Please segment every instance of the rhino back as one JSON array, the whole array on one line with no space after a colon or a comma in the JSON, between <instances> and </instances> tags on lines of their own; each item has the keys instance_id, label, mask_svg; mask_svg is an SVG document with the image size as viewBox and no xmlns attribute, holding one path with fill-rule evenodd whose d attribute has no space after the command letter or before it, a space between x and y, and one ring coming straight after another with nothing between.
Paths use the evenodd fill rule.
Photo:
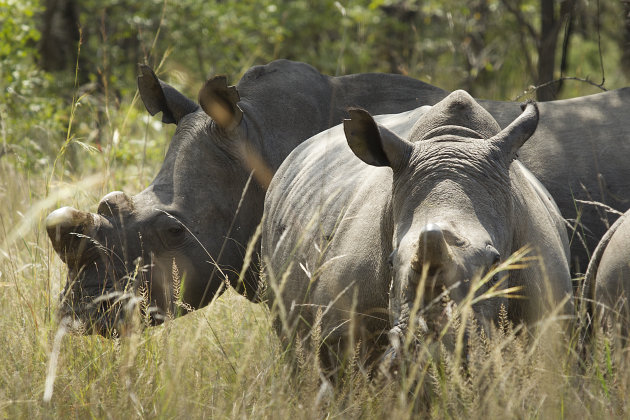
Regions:
<instances>
[{"instance_id":1,"label":"rhino back","mask_svg":"<svg viewBox=\"0 0 630 420\"><path fill-rule=\"evenodd\" d=\"M369 166L360 161L348 148L341 124L316 135L303 143L291 152L275 174L267 192L265 200L265 228L263 232L263 246L273 243L277 247L272 251L269 247L265 247L265 255L278 254L280 247L291 247L290 240L284 238L285 231L295 232L306 229L312 224L311 220L316 214L319 220L325 220L326 231L332 231L337 224L337 214L348 207L348 203L362 194L369 194L372 183L382 183L386 179L387 189L391 189L391 173L386 169L375 171ZM429 107L421 107L404 113L378 116L377 120L400 135L407 135L411 130L415 122Z\"/></svg>"},{"instance_id":2,"label":"rhino back","mask_svg":"<svg viewBox=\"0 0 630 420\"><path fill-rule=\"evenodd\" d=\"M617 227L601 257L597 271L596 282L596 293L595 297L597 301L613 307L619 297L623 295L627 298L630 292L630 217L624 217L622 223Z\"/></svg>"},{"instance_id":3,"label":"rhino back","mask_svg":"<svg viewBox=\"0 0 630 420\"><path fill-rule=\"evenodd\" d=\"M580 264L579 271L584 271L590 255L600 239L617 216L594 204L586 204L574 201L600 202L620 211L626 211L630 206L630 167L627 163L630 156L630 132L627 122L630 99L630 87L584 97L539 104L540 108L540 120L537 131L521 150L520 159L546 187L555 199L564 217L574 224L577 218L586 227L578 231L585 236L587 250L576 237L572 238L572 258Z\"/></svg>"},{"instance_id":4,"label":"rhino back","mask_svg":"<svg viewBox=\"0 0 630 420\"><path fill-rule=\"evenodd\" d=\"M376 73L363 73L331 78L334 91L334 99L336 103L341 97L347 105L365 108L368 103L371 109L366 109L373 114L383 114L398 113L402 110L411 110L419 106L434 105L448 95L449 92L421 81L400 75ZM381 92L379 96L373 96L374 85L380 86Z\"/></svg>"},{"instance_id":5,"label":"rhino back","mask_svg":"<svg viewBox=\"0 0 630 420\"><path fill-rule=\"evenodd\" d=\"M358 74L338 77L323 75L310 65L281 59L265 65L252 67L242 78L237 87L241 98L239 105L246 116L248 138L256 137L261 144L262 154L271 168L276 169L295 146L322 131L338 124L347 116L347 108L352 107L364 108L374 114L383 114L404 112L425 105L432 105L446 96L448 92L415 79L399 75L375 73Z\"/></svg>"}]
</instances>

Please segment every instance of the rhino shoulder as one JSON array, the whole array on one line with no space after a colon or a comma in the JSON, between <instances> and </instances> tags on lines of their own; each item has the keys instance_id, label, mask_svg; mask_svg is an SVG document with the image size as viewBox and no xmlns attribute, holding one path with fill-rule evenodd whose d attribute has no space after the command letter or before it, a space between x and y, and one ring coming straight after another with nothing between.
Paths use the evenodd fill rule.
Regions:
<instances>
[{"instance_id":1,"label":"rhino shoulder","mask_svg":"<svg viewBox=\"0 0 630 420\"><path fill-rule=\"evenodd\" d=\"M570 250L567 229L567 225L551 195L529 170L518 161L513 161L511 172L515 194L515 210L519 224L515 229L517 241L523 244L536 244L532 251L539 260L539 264L532 264L529 270L521 270L510 276L515 278L516 285L524 287L530 296L548 296L550 303L556 305L566 300L565 313L573 313L572 288L571 278L569 270L570 258ZM519 302L517 306L532 306L528 309L523 309L523 313L535 313L541 310L535 302Z\"/></svg>"}]
</instances>

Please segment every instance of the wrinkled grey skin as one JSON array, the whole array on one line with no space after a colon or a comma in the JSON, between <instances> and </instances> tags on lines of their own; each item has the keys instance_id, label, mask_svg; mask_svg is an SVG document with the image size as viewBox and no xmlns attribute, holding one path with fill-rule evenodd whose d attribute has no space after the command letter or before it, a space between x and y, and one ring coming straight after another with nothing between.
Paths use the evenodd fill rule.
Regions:
<instances>
[{"instance_id":1,"label":"wrinkled grey skin","mask_svg":"<svg viewBox=\"0 0 630 420\"><path fill-rule=\"evenodd\" d=\"M601 238L618 216L597 205L580 203L575 200L603 203L617 211L624 212L630 208L630 166L627 162L630 158L630 127L627 123L630 106L630 87L573 99L539 103L540 118L537 130L519 152L519 159L549 191L566 219L574 226L576 219L582 224L575 232L583 236L586 247L576 235L570 232L572 267L573 274L585 272L590 256ZM506 122L502 122L495 111L495 103L487 104L482 103L504 128Z\"/></svg>"},{"instance_id":2,"label":"wrinkled grey skin","mask_svg":"<svg viewBox=\"0 0 630 420\"><path fill-rule=\"evenodd\" d=\"M266 195L263 220L262 253L269 290L269 304L277 311L276 328L284 339L295 332L303 338L322 310L322 335L333 349L344 348L347 338L367 344L368 351L379 347L388 330L400 338L405 332L423 268L429 275L423 291L423 309L446 288L455 303L466 297L473 277L486 274L492 267L526 245L541 259L524 269L511 272L505 286L522 288L523 299L486 299L473 307L482 325L498 318L500 304L504 304L512 321L530 323L565 301L564 312L573 312L567 232L562 217L547 191L515 158L520 146L533 134L539 117L535 104L529 104L522 115L502 131L496 121L464 91L455 92L429 110L420 109L408 113L378 118L378 126L365 110L351 110L351 119L306 141L289 155L277 172ZM498 276L480 289L481 294L498 281ZM440 317L439 311L425 316Z\"/></svg>"},{"instance_id":3,"label":"wrinkled grey skin","mask_svg":"<svg viewBox=\"0 0 630 420\"><path fill-rule=\"evenodd\" d=\"M584 293L587 311L593 320L602 315L606 321L604 325L606 328L609 320L613 328L618 321L621 327L620 331L623 338L627 340L630 335L630 304L627 300L630 296L630 210L621 216L611 227L599 243L590 262L585 276L584 287Z\"/></svg>"},{"instance_id":4,"label":"wrinkled grey skin","mask_svg":"<svg viewBox=\"0 0 630 420\"><path fill-rule=\"evenodd\" d=\"M226 281L250 299L255 300L257 287L256 264L251 264L243 279L238 278L246 248L262 216L265 188L272 174L292 149L303 140L342 121L349 106L361 106L375 113L391 113L412 109L424 103L434 103L444 96L443 91L421 82L398 75L365 74L336 77L324 76L307 64L279 60L264 66L252 67L235 87L228 87L225 78L210 79L200 91L198 105L158 79L148 67L142 67L138 83L143 102L151 114L162 112L162 121L178 125L162 166L154 181L143 191L131 197L121 192L113 192L102 198L97 213L89 213L66 207L55 211L47 218L47 230L54 248L69 268L68 281L61 298L61 315L73 315L86 323L87 331L108 335L114 327L120 329L128 305L114 304L125 290L133 291L144 284L148 290L153 322L160 322L166 312L177 312L173 302L173 260L183 281L183 302L194 309L207 305Z\"/></svg>"},{"instance_id":5,"label":"wrinkled grey skin","mask_svg":"<svg viewBox=\"0 0 630 420\"><path fill-rule=\"evenodd\" d=\"M124 290L128 282L125 276L137 277L134 286L147 281L158 319L168 309L172 311L171 272L174 258L181 274L186 276L183 301L196 308L209 303L227 275L229 282L250 299L255 299L257 282L252 269L248 269L242 283L235 277L243 264L244 248L253 234L261 214L265 188L273 172L288 153L304 139L340 122L346 106L360 106L375 114L399 112L423 105L432 105L445 97L448 92L402 76L365 74L334 78L321 75L308 65L280 60L265 66L256 66L246 73L236 89L227 86L224 78L211 79L201 92L201 107L158 79L145 67L139 80L139 91L150 114L162 112L162 121L179 124L162 167L153 183L144 191L132 197L116 192L103 198L95 215L67 207L51 213L47 230L54 248L68 266L69 280L62 297L62 314L77 312L79 318L90 321L99 332L109 330L119 317L116 310L103 317L114 297L108 292ZM574 221L578 212L585 226L588 249L592 250L608 227L600 218L615 219L597 207L573 203L573 198L601 201L620 211L627 210L630 193L630 152L629 129L625 121L630 100L630 88L585 97L539 104L541 112L538 130L521 151L521 159L552 193L565 217ZM521 113L518 103L481 101L503 128ZM577 238L572 238L572 255L582 269L586 266L588 253ZM107 295L93 306L92 298ZM252 167L255 180L247 184ZM207 113L215 115L216 122Z\"/></svg>"}]
</instances>

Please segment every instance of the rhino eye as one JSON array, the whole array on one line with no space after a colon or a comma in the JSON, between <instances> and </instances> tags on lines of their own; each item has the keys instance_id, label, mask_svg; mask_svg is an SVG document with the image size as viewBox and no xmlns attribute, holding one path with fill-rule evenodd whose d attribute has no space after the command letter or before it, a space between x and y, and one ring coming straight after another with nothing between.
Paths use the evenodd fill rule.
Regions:
<instances>
[{"instance_id":1,"label":"rhino eye","mask_svg":"<svg viewBox=\"0 0 630 420\"><path fill-rule=\"evenodd\" d=\"M171 235L173 236L181 234L185 231L184 230L182 226L174 226L169 228L168 228L167 232Z\"/></svg>"},{"instance_id":2,"label":"rhino eye","mask_svg":"<svg viewBox=\"0 0 630 420\"><path fill-rule=\"evenodd\" d=\"M169 226L161 231L160 236L164 244L168 248L172 248L180 246L185 242L186 236L186 229L180 223L176 223Z\"/></svg>"}]
</instances>

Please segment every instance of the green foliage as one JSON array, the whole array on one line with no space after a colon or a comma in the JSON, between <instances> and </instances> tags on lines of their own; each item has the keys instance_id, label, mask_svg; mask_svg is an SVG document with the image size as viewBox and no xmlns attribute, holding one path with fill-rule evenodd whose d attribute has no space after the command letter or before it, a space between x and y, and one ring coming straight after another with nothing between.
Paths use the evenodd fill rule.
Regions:
<instances>
[{"instance_id":1,"label":"green foliage","mask_svg":"<svg viewBox=\"0 0 630 420\"><path fill-rule=\"evenodd\" d=\"M90 57L102 57L104 64L95 66L107 70L120 93L133 91L134 62L139 61L158 66L166 56L167 73L194 96L201 81L212 74L227 74L234 83L250 65L266 63L279 57L308 62L324 73L335 75L370 71L398 72L422 79L447 89L464 88L481 97L496 99L511 99L535 82L536 41L528 29L539 31L539 3L534 0L521 0L515 4L530 28L524 27L500 0L475 0L464 5L453 0L436 0L419 3L401 0L294 1L282 0L212 0L201 3L197 0L134 2L125 0L83 3L82 16L93 23L84 26ZM591 47L597 44L597 31L591 20L577 19L579 30L571 45L571 50L589 49L589 58L597 62L588 68L589 73L599 73L599 56ZM610 5L600 10L601 27L621 27L620 5ZM579 0L578 16L597 16L597 4ZM576 74L575 68L583 67L581 60L570 61L567 75L585 77L592 74ZM607 48L607 68L618 69L618 56ZM614 35L603 32L604 47L613 46ZM611 88L623 84L618 71L614 71ZM572 89L570 95L584 94L579 83L578 90Z\"/></svg>"},{"instance_id":2,"label":"green foliage","mask_svg":"<svg viewBox=\"0 0 630 420\"><path fill-rule=\"evenodd\" d=\"M36 0L20 1L0 1L0 64L2 141L4 153L33 171L51 166L61 145L69 141L63 157L63 171L75 172L82 167L146 166L159 164L169 133L150 126L138 117L146 115L141 105L134 109L136 63L148 63L158 70L158 74L194 98L202 81L212 74L226 74L233 83L251 66L282 58L308 62L328 75L375 71L404 73L447 89L465 88L477 97L507 100L516 98L535 82L536 40L500 0L474 0L465 4L452 0L431 0L420 3L403 0L296 0L188 0L174 1L88 0L76 3L82 35L78 70L74 61L66 63L65 69L50 74L39 70L37 50L44 2ZM572 38L567 75L601 80L596 21L597 3L578 0L577 30ZM599 13L607 84L610 89L626 83L618 66L621 54L618 31L605 28L622 28L621 4L605 4ZM539 3L534 0L519 0L517 8L533 30L539 30ZM581 82L565 82L563 95L574 96L597 92L595 88ZM69 114L75 108L73 130L68 133ZM111 120L113 115L123 115L120 121Z\"/></svg>"},{"instance_id":3,"label":"green foliage","mask_svg":"<svg viewBox=\"0 0 630 420\"><path fill-rule=\"evenodd\" d=\"M41 10L38 0L26 0L24 1L0 1L0 77L0 134L1 138L0 155L8 154L13 160L29 169L40 168L46 165L46 157L54 154L59 143L50 140L51 134L65 127L66 117L60 111L60 103L52 87L52 77L38 69L36 61L36 44L40 37L35 17Z\"/></svg>"},{"instance_id":4,"label":"green foliage","mask_svg":"<svg viewBox=\"0 0 630 420\"><path fill-rule=\"evenodd\" d=\"M0 56L3 62L13 56L19 60L24 58L33 53L32 42L39 40L40 34L38 30L34 27L34 14L39 11L39 6L38 1L6 1L0 1L0 16L2 16L3 25L0 31ZM4 77L9 79L14 75L5 75Z\"/></svg>"}]
</instances>

